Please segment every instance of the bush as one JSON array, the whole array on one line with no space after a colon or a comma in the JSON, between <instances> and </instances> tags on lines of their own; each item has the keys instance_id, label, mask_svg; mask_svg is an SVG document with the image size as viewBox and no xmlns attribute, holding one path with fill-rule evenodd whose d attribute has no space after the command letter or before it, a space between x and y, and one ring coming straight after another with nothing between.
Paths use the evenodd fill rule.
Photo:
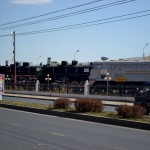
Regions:
<instances>
[{"instance_id":1,"label":"bush","mask_svg":"<svg viewBox=\"0 0 150 150\"><path fill-rule=\"evenodd\" d=\"M135 118L142 118L143 116L144 114L145 116L145 108L141 106L135 105L133 107L133 113Z\"/></svg>"},{"instance_id":2,"label":"bush","mask_svg":"<svg viewBox=\"0 0 150 150\"><path fill-rule=\"evenodd\" d=\"M77 111L78 112L102 112L103 108L103 105L101 101L97 99L82 98L77 99L74 103L76 112Z\"/></svg>"},{"instance_id":3,"label":"bush","mask_svg":"<svg viewBox=\"0 0 150 150\"><path fill-rule=\"evenodd\" d=\"M69 109L70 107L70 100L66 98L60 98L55 101L54 102L54 109Z\"/></svg>"},{"instance_id":4,"label":"bush","mask_svg":"<svg viewBox=\"0 0 150 150\"><path fill-rule=\"evenodd\" d=\"M94 112L102 112L104 108L102 101L97 99L92 99L91 104L91 111Z\"/></svg>"},{"instance_id":5,"label":"bush","mask_svg":"<svg viewBox=\"0 0 150 150\"><path fill-rule=\"evenodd\" d=\"M123 117L124 118L142 118L145 112L144 108L140 106L135 105L131 106L127 105L119 105L116 109L116 110L118 113L118 115Z\"/></svg>"}]
</instances>

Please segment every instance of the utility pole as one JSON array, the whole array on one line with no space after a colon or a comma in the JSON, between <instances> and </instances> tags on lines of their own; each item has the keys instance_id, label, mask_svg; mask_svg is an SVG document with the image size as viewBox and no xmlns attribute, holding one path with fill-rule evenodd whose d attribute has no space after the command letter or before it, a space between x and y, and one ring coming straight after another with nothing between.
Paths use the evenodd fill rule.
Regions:
<instances>
[{"instance_id":1,"label":"utility pole","mask_svg":"<svg viewBox=\"0 0 150 150\"><path fill-rule=\"evenodd\" d=\"M15 30L13 33L13 44L14 50L13 48L14 60L14 90L16 87L16 51L15 38Z\"/></svg>"}]
</instances>

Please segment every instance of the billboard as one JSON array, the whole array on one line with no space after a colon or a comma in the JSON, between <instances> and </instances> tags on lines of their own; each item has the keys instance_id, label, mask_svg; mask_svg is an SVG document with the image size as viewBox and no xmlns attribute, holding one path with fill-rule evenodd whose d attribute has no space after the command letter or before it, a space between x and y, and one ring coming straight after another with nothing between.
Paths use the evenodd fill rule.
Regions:
<instances>
[{"instance_id":1,"label":"billboard","mask_svg":"<svg viewBox=\"0 0 150 150\"><path fill-rule=\"evenodd\" d=\"M4 92L4 87L5 75L1 74L0 75L0 101L2 99L2 95Z\"/></svg>"}]
</instances>

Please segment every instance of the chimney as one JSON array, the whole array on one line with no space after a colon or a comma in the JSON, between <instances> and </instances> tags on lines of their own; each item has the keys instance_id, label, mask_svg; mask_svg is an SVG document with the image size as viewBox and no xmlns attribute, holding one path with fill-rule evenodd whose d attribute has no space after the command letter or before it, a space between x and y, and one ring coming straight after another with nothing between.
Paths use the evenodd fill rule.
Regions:
<instances>
[{"instance_id":1,"label":"chimney","mask_svg":"<svg viewBox=\"0 0 150 150\"><path fill-rule=\"evenodd\" d=\"M49 56L47 59L47 65L51 65L51 58Z\"/></svg>"},{"instance_id":2,"label":"chimney","mask_svg":"<svg viewBox=\"0 0 150 150\"><path fill-rule=\"evenodd\" d=\"M5 65L8 66L8 61L5 61Z\"/></svg>"}]
</instances>

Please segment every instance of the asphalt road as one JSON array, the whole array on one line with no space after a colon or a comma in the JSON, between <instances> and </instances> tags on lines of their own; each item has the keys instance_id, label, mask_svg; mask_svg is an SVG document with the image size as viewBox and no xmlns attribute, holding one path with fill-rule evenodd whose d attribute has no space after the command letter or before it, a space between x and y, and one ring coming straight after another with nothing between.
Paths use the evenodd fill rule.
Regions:
<instances>
[{"instance_id":1,"label":"asphalt road","mask_svg":"<svg viewBox=\"0 0 150 150\"><path fill-rule=\"evenodd\" d=\"M3 150L150 150L150 131L146 131L140 130L114 126L101 124L82 121L51 116L36 114L27 112L23 112L19 111L0 108L0 149Z\"/></svg>"},{"instance_id":2,"label":"asphalt road","mask_svg":"<svg viewBox=\"0 0 150 150\"><path fill-rule=\"evenodd\" d=\"M35 99L31 98L33 99L27 98L23 98L15 97L3 96L3 100L13 100L27 102L33 103L48 104L53 104L53 102L52 101L44 100ZM104 106L104 111L113 112L115 112L115 108L117 107L111 106Z\"/></svg>"}]
</instances>

